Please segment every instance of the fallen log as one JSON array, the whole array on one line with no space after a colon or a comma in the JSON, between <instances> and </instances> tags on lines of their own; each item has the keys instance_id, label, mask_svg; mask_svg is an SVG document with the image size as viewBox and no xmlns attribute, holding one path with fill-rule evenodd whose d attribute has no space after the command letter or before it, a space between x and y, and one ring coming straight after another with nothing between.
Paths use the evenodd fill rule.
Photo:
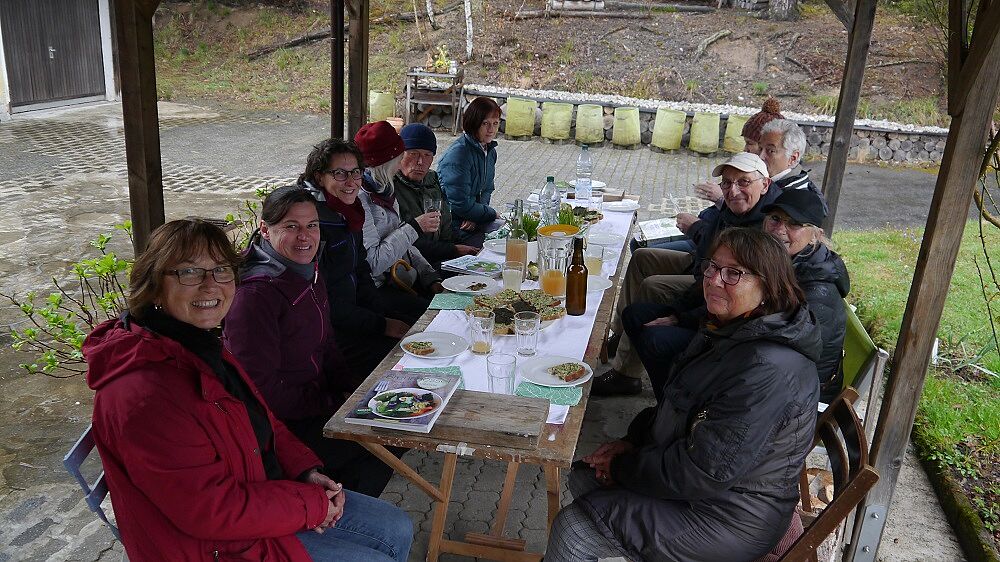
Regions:
<instances>
[{"instance_id":1,"label":"fallen log","mask_svg":"<svg viewBox=\"0 0 1000 562\"><path fill-rule=\"evenodd\" d=\"M716 7L708 6L652 3L643 3L614 0L605 0L605 6L609 8L614 8L624 10L647 10L655 12L678 12L701 13L710 13L716 11Z\"/></svg>"},{"instance_id":2,"label":"fallen log","mask_svg":"<svg viewBox=\"0 0 1000 562\"><path fill-rule=\"evenodd\" d=\"M517 20L523 20L549 17L590 18L629 19L648 19L652 16L648 14L638 14L630 12L582 11L571 11L551 10L547 12L544 10L527 10L514 13L509 12L505 12L500 15Z\"/></svg>"},{"instance_id":3,"label":"fallen log","mask_svg":"<svg viewBox=\"0 0 1000 562\"><path fill-rule=\"evenodd\" d=\"M704 53L705 50L713 43L723 38L728 36L732 33L731 30L726 29L715 33L700 42L695 52L694 61L698 61Z\"/></svg>"}]
</instances>

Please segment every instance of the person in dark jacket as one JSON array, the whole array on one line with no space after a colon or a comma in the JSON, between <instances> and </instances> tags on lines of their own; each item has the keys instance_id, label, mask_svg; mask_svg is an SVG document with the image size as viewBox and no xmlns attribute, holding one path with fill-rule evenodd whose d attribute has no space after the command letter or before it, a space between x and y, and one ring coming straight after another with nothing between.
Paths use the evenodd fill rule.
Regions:
<instances>
[{"instance_id":1,"label":"person in dark jacket","mask_svg":"<svg viewBox=\"0 0 1000 562\"><path fill-rule=\"evenodd\" d=\"M331 560L407 560L413 525L404 512L381 500L350 492L317 470L323 464L273 413L241 365L223 346L215 331L231 306L236 288L235 268L239 260L223 230L200 220L176 220L157 228L130 271L128 310L121 318L102 323L86 338L82 349L88 364L87 383L94 391L93 433L112 497L127 558L136 562L170 560L204 562L241 559L286 561Z\"/></svg>"},{"instance_id":2,"label":"person in dark jacket","mask_svg":"<svg viewBox=\"0 0 1000 562\"><path fill-rule=\"evenodd\" d=\"M850 289L850 278L845 264L838 254L828 247L828 242L820 225L826 216L825 206L821 196L808 189L793 189L783 193L771 204L762 209L766 215L763 228L783 244L792 260L797 279L804 292L810 310L815 316L822 335L823 348L817 367L821 390L820 401L830 403L842 389L843 377L841 366L847 317L844 300Z\"/></svg>"},{"instance_id":3,"label":"person in dark jacket","mask_svg":"<svg viewBox=\"0 0 1000 562\"><path fill-rule=\"evenodd\" d=\"M824 347L817 368L821 389L820 400L828 404L841 390L843 377L840 369L846 328L846 312L843 299L849 292L850 282L846 266L839 256L829 248L823 230L818 226L826 216L821 196L808 189L792 189L781 193L775 201L761 209L765 216L762 228L782 242L792 260L797 280L804 292L808 308L816 317ZM705 306L685 307L678 303L666 304L638 301L626 308L622 315L623 328L647 372L658 401L662 399L663 385L674 360L688 345L705 315Z\"/></svg>"},{"instance_id":4,"label":"person in dark jacket","mask_svg":"<svg viewBox=\"0 0 1000 562\"><path fill-rule=\"evenodd\" d=\"M659 249L639 249L633 255L627 269L611 326L615 334L614 343L609 342L609 355L612 355L611 368L596 378L591 390L592 396L637 395L641 390L642 365L624 331L622 316L624 309L634 302L648 302L670 304L677 302L685 309L694 309L702 304L700 276L697 266L705 256L720 232L730 227L750 227L759 229L764 217L760 209L777 197L776 191L770 189L770 181L765 164L757 155L744 152L735 155L713 170L713 177L721 177L725 196L725 203L721 211L709 218L697 222L690 232L696 248L694 254L682 251Z\"/></svg>"},{"instance_id":5,"label":"person in dark jacket","mask_svg":"<svg viewBox=\"0 0 1000 562\"><path fill-rule=\"evenodd\" d=\"M463 117L463 134L450 145L439 163L438 172L443 190L451 207L456 238L460 243L481 247L486 233L499 227L493 223L498 219L497 211L490 206L491 196L495 188L494 182L497 157L495 137L499 130L501 109L492 98L483 96L473 100L465 110Z\"/></svg>"},{"instance_id":6,"label":"person in dark jacket","mask_svg":"<svg viewBox=\"0 0 1000 562\"><path fill-rule=\"evenodd\" d=\"M819 389L815 368L821 345L815 321L803 305L803 296L783 247L773 238L759 230L741 228L723 231L709 256L703 281L709 316L699 335L679 358L666 384L665 401L638 414L621 440L606 443L574 465L569 478L574 501L560 511L553 524L545 557L546 562L592 561L617 556L646 561L751 561L768 552L787 530L798 499L798 478L813 442Z\"/></svg>"},{"instance_id":7,"label":"person in dark jacket","mask_svg":"<svg viewBox=\"0 0 1000 562\"><path fill-rule=\"evenodd\" d=\"M331 138L315 146L308 156L304 173L300 175L298 183L314 197L320 222L322 248L319 260L319 270L327 288L331 322L341 351L357 377L365 378L407 332L423 311L383 307L369 267L363 242L364 210L358 198L363 170L363 158L353 143Z\"/></svg>"},{"instance_id":8,"label":"person in dark jacket","mask_svg":"<svg viewBox=\"0 0 1000 562\"><path fill-rule=\"evenodd\" d=\"M263 204L259 231L252 236L239 276L241 282L225 322L224 339L227 348L243 365L278 418L323 460L325 472L351 490L374 497L380 496L393 471L356 442L324 438L323 426L361 382L349 368L337 347L330 324L327 293L315 259L320 246L320 228L313 197L298 186L278 188L266 197Z\"/></svg>"},{"instance_id":9,"label":"person in dark jacket","mask_svg":"<svg viewBox=\"0 0 1000 562\"><path fill-rule=\"evenodd\" d=\"M436 155L437 141L434 132L423 123L410 123L402 128L400 133L405 149L399 170L393 178L400 219L404 222L409 222L430 211L437 210L440 214L440 223L438 229L432 232L419 232L419 237L413 244L429 262L440 272L440 262L466 255L475 255L480 249L473 246L457 243L452 224L452 215L449 203L444 196L437 173L430 169Z\"/></svg>"}]
</instances>

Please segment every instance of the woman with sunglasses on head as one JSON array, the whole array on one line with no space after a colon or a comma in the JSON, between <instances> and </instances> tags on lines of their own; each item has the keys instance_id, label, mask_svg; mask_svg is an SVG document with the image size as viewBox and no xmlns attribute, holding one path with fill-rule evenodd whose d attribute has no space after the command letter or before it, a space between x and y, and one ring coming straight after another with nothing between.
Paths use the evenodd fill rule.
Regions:
<instances>
[{"instance_id":1,"label":"woman with sunglasses on head","mask_svg":"<svg viewBox=\"0 0 1000 562\"><path fill-rule=\"evenodd\" d=\"M760 230L738 228L721 232L709 255L702 282L708 313L707 321L689 347L678 357L665 385L663 402L638 414L622 439L606 443L574 465L568 481L574 501L555 518L545 557L546 562L589 561L619 556L635 560L715 560L750 561L766 554L788 530L798 499L798 475L813 441L819 389L814 366L820 352L819 332L805 304L783 245Z\"/></svg>"},{"instance_id":2,"label":"woman with sunglasses on head","mask_svg":"<svg viewBox=\"0 0 1000 562\"><path fill-rule=\"evenodd\" d=\"M355 387L363 381L407 332L423 312L385 306L373 279L364 244L365 211L359 198L364 170L362 154L353 143L331 138L315 146L307 158L305 170L297 182L314 197L319 219L322 246L318 257L319 270L327 288L331 321L340 349L350 366Z\"/></svg>"},{"instance_id":3,"label":"woman with sunglasses on head","mask_svg":"<svg viewBox=\"0 0 1000 562\"><path fill-rule=\"evenodd\" d=\"M239 273L240 284L225 322L224 339L227 349L241 362L275 414L295 435L322 459L326 473L352 491L378 498L392 475L392 470L356 442L326 438L322 433L325 424L357 386L336 344L330 323L327 291L316 261L320 243L319 219L312 195L298 186L287 186L272 191L263 202L259 229L252 237Z\"/></svg>"},{"instance_id":4,"label":"woman with sunglasses on head","mask_svg":"<svg viewBox=\"0 0 1000 562\"><path fill-rule=\"evenodd\" d=\"M442 187L451 207L456 238L460 243L481 248L487 232L493 229L497 216L496 210L490 206L494 185L497 155L495 138L499 131L502 110L492 98L481 96L472 101L464 111L462 124L464 133L453 142L439 161L438 172Z\"/></svg>"},{"instance_id":5,"label":"woman with sunglasses on head","mask_svg":"<svg viewBox=\"0 0 1000 562\"><path fill-rule=\"evenodd\" d=\"M820 194L808 189L791 189L785 191L771 204L762 208L765 215L763 229L782 243L791 259L797 279L803 291L810 310L815 316L822 333L823 350L817 365L820 387L820 401L830 403L842 389L843 375L841 368L847 316L843 300L850 291L850 280L846 266L838 254L829 248L829 243L820 225L826 216L826 206Z\"/></svg>"},{"instance_id":6,"label":"woman with sunglasses on head","mask_svg":"<svg viewBox=\"0 0 1000 562\"><path fill-rule=\"evenodd\" d=\"M224 231L201 220L176 220L154 231L144 252L137 257L129 276L128 312L95 328L83 344L88 384L94 391L93 433L114 502L123 543L130 560L251 560L304 561L318 559L362 561L407 559L413 527L403 511L371 498L358 498L318 471L322 462L276 418L242 366L224 347L216 331L234 300L238 259Z\"/></svg>"}]
</instances>

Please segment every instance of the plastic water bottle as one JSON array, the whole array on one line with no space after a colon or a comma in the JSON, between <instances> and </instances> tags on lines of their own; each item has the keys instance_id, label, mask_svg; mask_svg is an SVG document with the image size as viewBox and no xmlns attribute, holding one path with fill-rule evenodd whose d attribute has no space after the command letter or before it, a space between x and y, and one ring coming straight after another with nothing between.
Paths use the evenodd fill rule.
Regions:
<instances>
[{"instance_id":1,"label":"plastic water bottle","mask_svg":"<svg viewBox=\"0 0 1000 562\"><path fill-rule=\"evenodd\" d=\"M592 185L591 178L593 166L591 157L588 145L583 144L576 166L577 175L575 189L575 197L579 204L588 208L592 193Z\"/></svg>"},{"instance_id":2,"label":"plastic water bottle","mask_svg":"<svg viewBox=\"0 0 1000 562\"><path fill-rule=\"evenodd\" d=\"M541 216L541 225L557 224L558 220L558 214L561 202L561 197L555 183L553 176L547 176L545 184L539 194L539 205Z\"/></svg>"}]
</instances>

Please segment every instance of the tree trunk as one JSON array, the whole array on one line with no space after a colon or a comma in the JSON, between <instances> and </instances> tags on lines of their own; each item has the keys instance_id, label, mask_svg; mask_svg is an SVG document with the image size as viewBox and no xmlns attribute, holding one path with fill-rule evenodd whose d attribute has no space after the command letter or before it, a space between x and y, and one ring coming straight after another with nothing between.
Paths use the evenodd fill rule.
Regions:
<instances>
[{"instance_id":1,"label":"tree trunk","mask_svg":"<svg viewBox=\"0 0 1000 562\"><path fill-rule=\"evenodd\" d=\"M769 0L769 17L773 20L796 20L799 16L799 4L798 0Z\"/></svg>"},{"instance_id":2,"label":"tree trunk","mask_svg":"<svg viewBox=\"0 0 1000 562\"><path fill-rule=\"evenodd\" d=\"M471 61L473 52L473 35L472 12L471 0L464 0L464 5L466 25L466 59Z\"/></svg>"}]
</instances>

